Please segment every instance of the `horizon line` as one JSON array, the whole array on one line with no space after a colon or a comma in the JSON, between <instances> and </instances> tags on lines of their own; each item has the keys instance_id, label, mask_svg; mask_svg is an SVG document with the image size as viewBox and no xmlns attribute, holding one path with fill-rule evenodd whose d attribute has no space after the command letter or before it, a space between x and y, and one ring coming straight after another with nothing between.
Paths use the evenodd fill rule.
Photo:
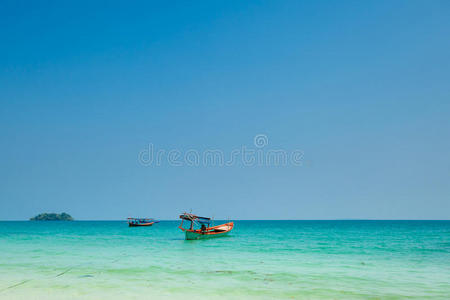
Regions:
<instances>
[{"instance_id":1,"label":"horizon line","mask_svg":"<svg viewBox=\"0 0 450 300\"><path fill-rule=\"evenodd\" d=\"M450 219L375 219L343 218L341 219L214 219L220 221L228 221L226 220L235 221L450 221ZM68 222L99 221L122 221L126 222L126 218L122 219L77 219L70 221L66 221L62 220L62 222ZM1 220L0 218L0 222L28 221L32 220L26 219L19 219ZM152 218L158 221L177 221L180 219L158 219ZM44 220L42 221L32 221L34 222L61 222L60 220Z\"/></svg>"}]
</instances>

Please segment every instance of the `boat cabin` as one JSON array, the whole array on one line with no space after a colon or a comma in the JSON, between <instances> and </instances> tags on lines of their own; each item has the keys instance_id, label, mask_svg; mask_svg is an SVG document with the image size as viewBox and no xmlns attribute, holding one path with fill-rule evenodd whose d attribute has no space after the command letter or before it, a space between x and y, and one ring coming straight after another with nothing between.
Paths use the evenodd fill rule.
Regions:
<instances>
[{"instance_id":1,"label":"boat cabin","mask_svg":"<svg viewBox=\"0 0 450 300\"><path fill-rule=\"evenodd\" d=\"M188 225L189 227L185 229L194 230L194 227L198 227L198 229L205 230L211 226L212 222L211 218L197 216L190 213L184 213L180 215L180 219L182 220L180 227L183 227L183 222L185 221L189 222Z\"/></svg>"}]
</instances>

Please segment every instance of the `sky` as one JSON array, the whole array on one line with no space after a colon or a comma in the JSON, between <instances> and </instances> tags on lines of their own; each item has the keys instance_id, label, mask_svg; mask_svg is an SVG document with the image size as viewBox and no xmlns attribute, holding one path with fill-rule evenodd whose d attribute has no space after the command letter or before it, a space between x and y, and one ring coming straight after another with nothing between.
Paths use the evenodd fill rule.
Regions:
<instances>
[{"instance_id":1,"label":"sky","mask_svg":"<svg viewBox=\"0 0 450 300\"><path fill-rule=\"evenodd\" d=\"M0 1L0 220L24 220L42 212L66 212L79 220L115 220L139 216L174 220L184 211L226 219L450 219L450 2L444 1L142 1L16 1ZM235 162L214 165L203 161L207 151L215 151L227 158L243 149L264 155L281 150L289 156L300 153L299 160L282 163L248 163L238 154ZM192 157L200 157L200 163L192 164ZM160 153L160 163L156 163L156 152Z\"/></svg>"}]
</instances>

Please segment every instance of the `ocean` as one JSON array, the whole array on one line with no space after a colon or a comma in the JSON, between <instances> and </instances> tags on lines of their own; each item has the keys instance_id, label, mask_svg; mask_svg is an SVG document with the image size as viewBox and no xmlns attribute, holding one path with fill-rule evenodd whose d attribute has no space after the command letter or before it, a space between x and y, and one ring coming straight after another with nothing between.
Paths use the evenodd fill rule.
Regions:
<instances>
[{"instance_id":1,"label":"ocean","mask_svg":"<svg viewBox=\"0 0 450 300\"><path fill-rule=\"evenodd\" d=\"M125 221L30 222L26 221L0 222L0 299L176 299L337 299L450 299L450 221L352 221L236 221L234 230L227 237L205 240L186 241L176 221L163 221L151 227L129 228Z\"/></svg>"}]
</instances>

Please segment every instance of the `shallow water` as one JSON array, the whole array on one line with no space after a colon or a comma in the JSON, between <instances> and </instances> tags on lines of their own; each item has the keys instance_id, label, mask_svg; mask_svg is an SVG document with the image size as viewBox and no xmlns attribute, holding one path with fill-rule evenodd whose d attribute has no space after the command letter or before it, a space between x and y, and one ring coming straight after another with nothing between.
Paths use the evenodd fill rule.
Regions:
<instances>
[{"instance_id":1,"label":"shallow water","mask_svg":"<svg viewBox=\"0 0 450 300\"><path fill-rule=\"evenodd\" d=\"M236 221L234 231L226 237L207 240L185 241L176 221L163 221L151 227L129 228L124 221L77 221L73 222L0 222L0 299L168 299L184 297L199 299L285 298L289 299L414 298L446 299L450 294L450 221Z\"/></svg>"}]
</instances>

